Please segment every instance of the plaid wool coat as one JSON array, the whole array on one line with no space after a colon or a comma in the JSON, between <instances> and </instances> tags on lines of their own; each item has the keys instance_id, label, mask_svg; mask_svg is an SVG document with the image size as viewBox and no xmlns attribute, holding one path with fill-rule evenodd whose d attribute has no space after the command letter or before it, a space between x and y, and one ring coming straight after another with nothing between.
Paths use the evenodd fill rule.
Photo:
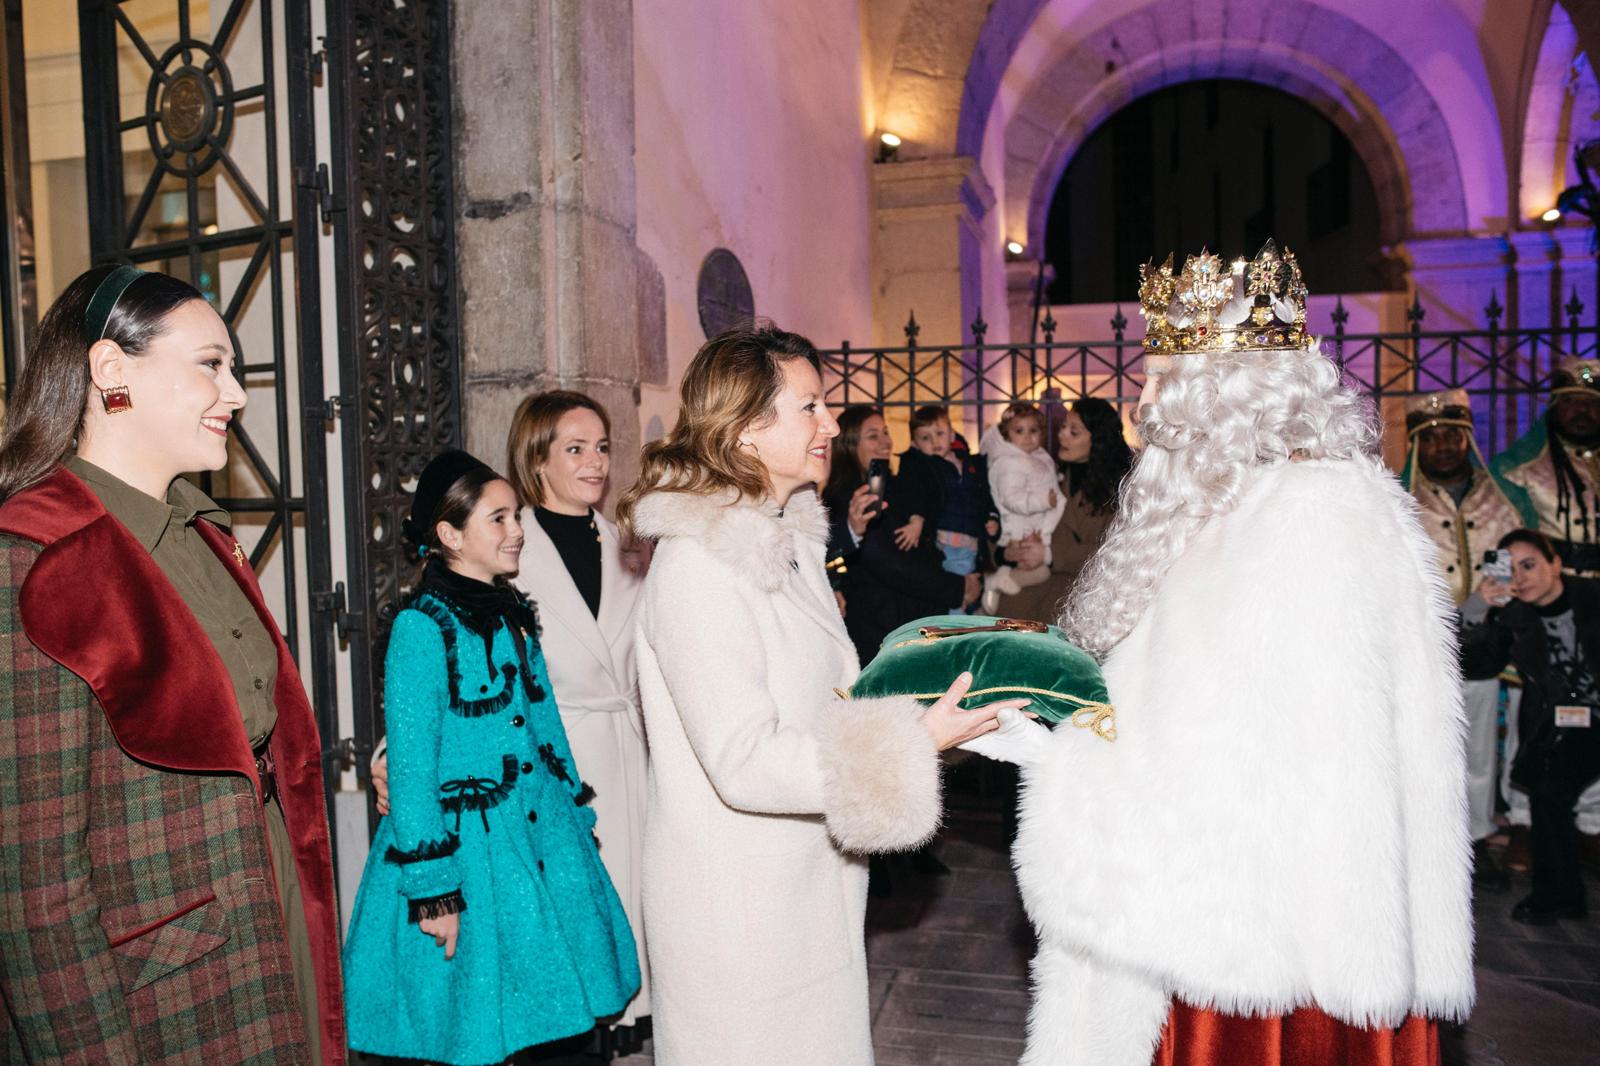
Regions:
<instances>
[{"instance_id":1,"label":"plaid wool coat","mask_svg":"<svg viewBox=\"0 0 1600 1066\"><path fill-rule=\"evenodd\" d=\"M146 551L77 477L62 469L0 506L0 994L0 1060L33 1063L301 1063L308 1060L285 930L271 866L254 762L228 675L201 627ZM320 997L324 1062L344 1062L338 938L318 732L293 662L280 638L276 695L278 723L271 742L284 815L294 846ZM271 633L279 636L252 572L230 536L202 520L196 528L230 568Z\"/></svg>"}]
</instances>

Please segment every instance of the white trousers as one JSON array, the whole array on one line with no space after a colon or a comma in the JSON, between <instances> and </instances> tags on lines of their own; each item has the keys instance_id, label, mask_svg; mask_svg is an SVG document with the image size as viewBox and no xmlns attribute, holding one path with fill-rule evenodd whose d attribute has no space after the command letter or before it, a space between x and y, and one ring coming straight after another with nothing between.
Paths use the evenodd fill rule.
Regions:
<instances>
[{"instance_id":1,"label":"white trousers","mask_svg":"<svg viewBox=\"0 0 1600 1066\"><path fill-rule=\"evenodd\" d=\"M1501 684L1497 677L1484 680L1463 680L1463 700L1467 723L1466 743L1467 787L1470 832L1474 841L1485 839L1496 831L1495 810L1498 776L1498 715ZM1526 809L1526 796L1521 797Z\"/></svg>"}]
</instances>

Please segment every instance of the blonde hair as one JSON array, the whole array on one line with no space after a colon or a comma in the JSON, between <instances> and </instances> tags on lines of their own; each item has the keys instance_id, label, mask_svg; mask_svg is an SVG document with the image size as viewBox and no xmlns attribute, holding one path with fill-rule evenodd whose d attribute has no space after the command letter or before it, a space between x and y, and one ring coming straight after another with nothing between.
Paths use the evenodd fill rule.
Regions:
<instances>
[{"instance_id":1,"label":"blonde hair","mask_svg":"<svg viewBox=\"0 0 1600 1066\"><path fill-rule=\"evenodd\" d=\"M1117 514L1099 548L1069 593L1061 623L1070 638L1098 658L1104 658L1140 621L1172 564L1206 523L1235 509L1261 469L1303 453L1306 458L1373 461L1379 431L1369 402L1341 383L1338 369L1315 349L1252 351L1183 356L1163 375L1155 402L1143 409L1139 431L1146 444L1121 487Z\"/></svg>"},{"instance_id":2,"label":"blonde hair","mask_svg":"<svg viewBox=\"0 0 1600 1066\"><path fill-rule=\"evenodd\" d=\"M801 358L820 370L816 349L807 339L764 322L730 329L708 340L697 352L680 383L679 421L667 436L644 447L639 478L617 503L618 525L631 536L634 509L642 498L655 491L708 495L725 491L739 498L764 498L771 490L762 460L740 448L739 437L748 427L764 425L773 417L775 401L784 384L782 363Z\"/></svg>"},{"instance_id":3,"label":"blonde hair","mask_svg":"<svg viewBox=\"0 0 1600 1066\"><path fill-rule=\"evenodd\" d=\"M611 431L609 416L599 403L583 393L569 390L552 390L530 395L520 403L513 417L508 438L508 480L522 506L544 505L544 490L537 473L548 460L559 420L568 412L578 409L589 409L599 417L608 437Z\"/></svg>"}]
</instances>

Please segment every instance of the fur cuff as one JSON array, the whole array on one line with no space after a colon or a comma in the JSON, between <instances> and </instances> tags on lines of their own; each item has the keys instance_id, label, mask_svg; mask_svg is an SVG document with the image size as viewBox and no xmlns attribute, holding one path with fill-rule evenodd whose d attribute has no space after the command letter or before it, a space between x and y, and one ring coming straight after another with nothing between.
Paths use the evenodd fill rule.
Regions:
<instances>
[{"instance_id":1,"label":"fur cuff","mask_svg":"<svg viewBox=\"0 0 1600 1066\"><path fill-rule=\"evenodd\" d=\"M924 708L907 696L834 702L825 714L820 737L820 754L824 776L823 795L825 819L831 836L844 850L863 853L910 850L926 842L939 827L942 807L939 755L920 720Z\"/></svg>"}]
</instances>

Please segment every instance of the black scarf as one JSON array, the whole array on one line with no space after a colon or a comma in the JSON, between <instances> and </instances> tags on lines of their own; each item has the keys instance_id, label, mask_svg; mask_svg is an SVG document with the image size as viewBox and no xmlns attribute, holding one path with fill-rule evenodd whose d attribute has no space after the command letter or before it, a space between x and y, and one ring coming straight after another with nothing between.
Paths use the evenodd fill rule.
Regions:
<instances>
[{"instance_id":1,"label":"black scarf","mask_svg":"<svg viewBox=\"0 0 1600 1066\"><path fill-rule=\"evenodd\" d=\"M446 604L464 627L482 639L490 675L495 673L491 650L494 632L503 621L510 630L522 672L524 685L532 692L533 676L528 662L527 643L529 635L537 639L539 627L536 609L527 598L508 582L498 580L489 584L452 571L440 558L432 557L427 560L415 595L430 595Z\"/></svg>"}]
</instances>

